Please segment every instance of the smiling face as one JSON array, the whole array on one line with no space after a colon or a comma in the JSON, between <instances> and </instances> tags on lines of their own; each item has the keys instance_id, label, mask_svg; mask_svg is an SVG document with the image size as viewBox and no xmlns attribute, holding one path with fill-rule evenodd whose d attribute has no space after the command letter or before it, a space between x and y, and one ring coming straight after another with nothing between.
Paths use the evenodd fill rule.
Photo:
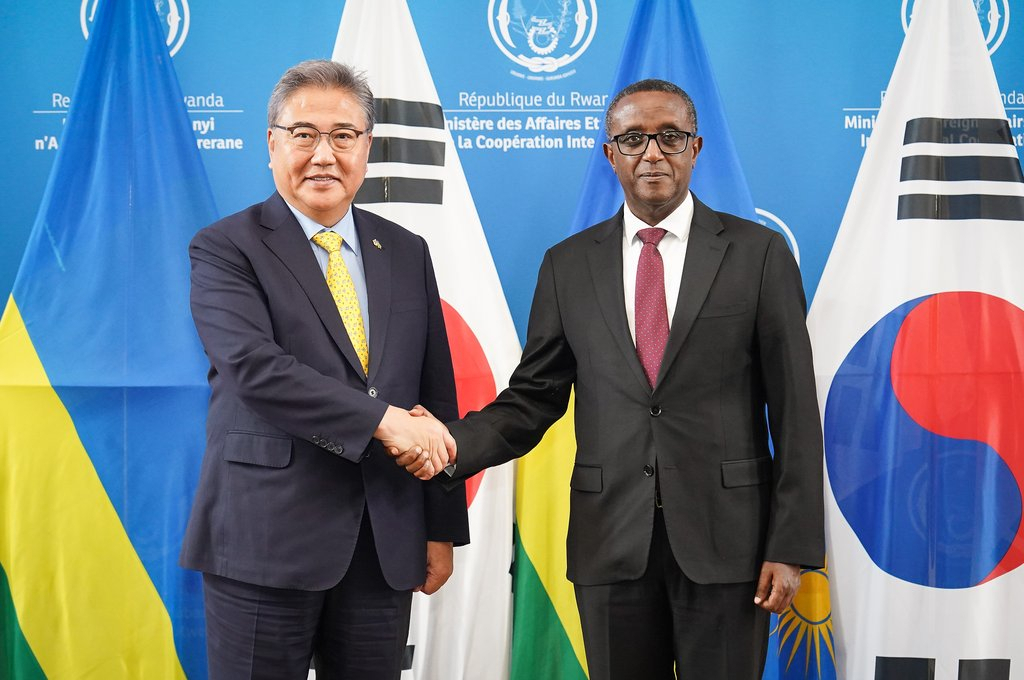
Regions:
<instances>
[{"instance_id":1,"label":"smiling face","mask_svg":"<svg viewBox=\"0 0 1024 680\"><path fill-rule=\"evenodd\" d=\"M665 155L653 139L641 156L630 156L620 153L614 141L604 143L604 151L624 191L626 203L633 214L649 225L656 225L678 207L687 196L692 172L702 145L702 137L693 137L684 153ZM613 137L628 132L654 133L670 130L693 131L694 125L683 99L672 93L657 91L642 91L623 97L611 113L609 131Z\"/></svg>"},{"instance_id":2,"label":"smiling face","mask_svg":"<svg viewBox=\"0 0 1024 680\"><path fill-rule=\"evenodd\" d=\"M359 136L353 149L343 152L334 151L323 136L313 150L298 149L290 142L288 131L270 127L268 131L268 144L272 173L277 190L287 202L304 214L323 226L332 226L344 216L365 177L372 135L368 133ZM276 124L284 126L308 125L325 132L342 126L365 131L368 123L356 97L346 90L302 87L293 94L282 109Z\"/></svg>"}]
</instances>

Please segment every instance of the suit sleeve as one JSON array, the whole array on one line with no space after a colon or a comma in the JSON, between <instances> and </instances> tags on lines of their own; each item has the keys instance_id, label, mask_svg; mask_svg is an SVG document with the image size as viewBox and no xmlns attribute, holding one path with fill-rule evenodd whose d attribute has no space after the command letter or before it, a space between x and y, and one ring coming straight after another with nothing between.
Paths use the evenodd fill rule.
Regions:
<instances>
[{"instance_id":1,"label":"suit sleeve","mask_svg":"<svg viewBox=\"0 0 1024 680\"><path fill-rule=\"evenodd\" d=\"M774 449L774 485L765 554L765 560L814 567L822 567L825 554L823 508L823 450L821 426L814 380L811 347L806 327L806 305L799 270L788 248L779 235L775 233L767 249L757 316L757 339L762 379L765 389L769 423Z\"/></svg>"},{"instance_id":2,"label":"suit sleeve","mask_svg":"<svg viewBox=\"0 0 1024 680\"><path fill-rule=\"evenodd\" d=\"M509 385L492 403L479 412L470 413L463 420L447 424L458 444L457 477L466 477L486 468L501 464L528 453L537 445L549 427L565 413L576 374L576 360L564 332L560 310L553 257L548 250L541 266L530 315L526 343L520 363L510 378Z\"/></svg>"},{"instance_id":3,"label":"suit sleeve","mask_svg":"<svg viewBox=\"0 0 1024 680\"><path fill-rule=\"evenodd\" d=\"M425 356L420 388L421 403L436 417L443 421L458 418L458 409L456 387L449 344L438 290L429 252L424 241L425 283L428 301L428 325ZM443 485L443 475L426 483L424 497L427 538L431 541L453 542L456 546L469 543L469 534L467 500L464 481L460 481Z\"/></svg>"},{"instance_id":4,"label":"suit sleeve","mask_svg":"<svg viewBox=\"0 0 1024 680\"><path fill-rule=\"evenodd\" d=\"M260 281L246 256L226 235L215 229L204 229L194 237L189 249L191 264L191 310L196 327L214 370L246 407L265 421L294 437L310 441L321 438L340 443L342 450L334 452L352 462L359 462L387 407L384 403L299 361L279 346L263 286L273 283Z\"/></svg>"}]
</instances>

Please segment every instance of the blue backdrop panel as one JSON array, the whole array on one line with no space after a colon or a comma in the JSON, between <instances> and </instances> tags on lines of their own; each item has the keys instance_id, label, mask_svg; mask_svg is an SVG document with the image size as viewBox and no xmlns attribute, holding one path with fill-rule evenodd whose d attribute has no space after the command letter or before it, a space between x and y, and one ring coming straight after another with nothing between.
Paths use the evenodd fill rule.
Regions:
<instances>
[{"instance_id":1,"label":"blue backdrop panel","mask_svg":"<svg viewBox=\"0 0 1024 680\"><path fill-rule=\"evenodd\" d=\"M518 330L522 336L542 251L568 233L592 139L599 143L602 109L610 90L632 3L603 0L476 0L410 0L409 5L461 157ZM868 0L856 3L765 3L758 0L694 3L738 154L763 221L789 233L796 242L809 296L813 293L839 223L913 6L912 0ZM265 147L265 103L271 87L285 68L304 58L331 56L344 1L306 0L255 4L238 0L166 0L160 3L177 69L220 213L227 214L265 197L272 189ZM6 101L0 112L0 132L7 150L0 162L7 211L0 250L0 293L7 295L36 212L59 138L96 0L51 2L44 13L33 3L5 3L0 10L0 76ZM1024 4L1019 0L975 0L1019 147L1024 132ZM581 6L587 21L575 18Z\"/></svg>"}]
</instances>

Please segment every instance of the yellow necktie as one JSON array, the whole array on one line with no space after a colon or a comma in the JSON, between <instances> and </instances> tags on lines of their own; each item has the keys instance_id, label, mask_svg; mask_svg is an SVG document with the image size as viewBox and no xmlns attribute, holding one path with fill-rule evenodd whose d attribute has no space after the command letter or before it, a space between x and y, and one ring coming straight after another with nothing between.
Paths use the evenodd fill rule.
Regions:
<instances>
[{"instance_id":1,"label":"yellow necktie","mask_svg":"<svg viewBox=\"0 0 1024 680\"><path fill-rule=\"evenodd\" d=\"M361 363L364 373L368 372L369 357L367 340L358 298L355 289L352 278L341 254L343 239L339 234L331 231L323 231L313 236L312 241L328 252L329 256L326 278L329 289L340 313L346 330Z\"/></svg>"}]
</instances>

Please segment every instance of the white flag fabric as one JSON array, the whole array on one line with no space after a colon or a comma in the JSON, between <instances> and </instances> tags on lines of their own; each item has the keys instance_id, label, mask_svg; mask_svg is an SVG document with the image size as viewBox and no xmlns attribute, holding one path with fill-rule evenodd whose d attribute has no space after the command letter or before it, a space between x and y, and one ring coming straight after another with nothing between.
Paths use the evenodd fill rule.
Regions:
<instances>
[{"instance_id":1,"label":"white flag fabric","mask_svg":"<svg viewBox=\"0 0 1024 680\"><path fill-rule=\"evenodd\" d=\"M427 239L442 299L455 368L460 414L485 406L504 388L521 352L513 322L451 134L445 126L440 101L405 0L347 0L340 24L332 59L365 70L376 99L377 119L366 180L354 202L399 224ZM508 676L511 606L510 562L512 558L513 466L509 464L483 472L467 482L471 544L455 550L455 573L439 593L429 596L415 595L410 637L412 668L403 674L403 680L502 680Z\"/></svg>"},{"instance_id":2,"label":"white flag fabric","mask_svg":"<svg viewBox=\"0 0 1024 680\"><path fill-rule=\"evenodd\" d=\"M1024 179L974 5L970 0L919 0L809 316L826 450L826 507L839 678L885 680L1024 679L1024 632L1019 612L1024 596L1024 531L1021 526L1024 471L1024 294Z\"/></svg>"}]
</instances>

